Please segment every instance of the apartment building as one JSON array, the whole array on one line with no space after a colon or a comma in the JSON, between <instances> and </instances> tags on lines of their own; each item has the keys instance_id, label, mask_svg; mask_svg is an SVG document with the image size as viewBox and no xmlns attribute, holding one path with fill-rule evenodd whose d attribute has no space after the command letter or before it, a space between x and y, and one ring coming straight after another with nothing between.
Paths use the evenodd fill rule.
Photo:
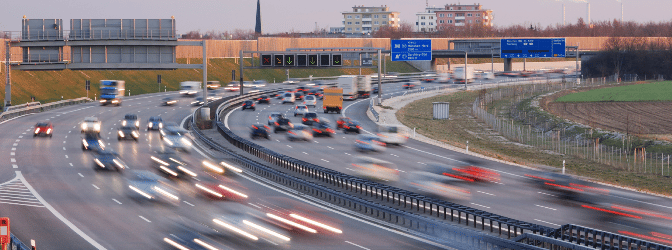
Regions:
<instances>
[{"instance_id":1,"label":"apartment building","mask_svg":"<svg viewBox=\"0 0 672 250\"><path fill-rule=\"evenodd\" d=\"M399 27L400 23L399 12L390 11L388 7L385 5L380 7L376 7L354 6L352 11L342 12L343 17L342 21L344 29L343 28L343 33L352 33L369 34L380 29L379 28L385 26Z\"/></svg>"},{"instance_id":2,"label":"apartment building","mask_svg":"<svg viewBox=\"0 0 672 250\"><path fill-rule=\"evenodd\" d=\"M432 32L436 31L437 27L437 16L435 11L440 11L445 9L443 8L427 7L424 12L416 13L415 32Z\"/></svg>"},{"instance_id":3,"label":"apartment building","mask_svg":"<svg viewBox=\"0 0 672 250\"><path fill-rule=\"evenodd\" d=\"M437 25L437 29L441 29L442 27L455 26L464 26L467 24L480 24L489 26L493 26L493 11L489 9L483 9L481 4L466 5L452 4L448 4L441 10L435 10Z\"/></svg>"}]
</instances>

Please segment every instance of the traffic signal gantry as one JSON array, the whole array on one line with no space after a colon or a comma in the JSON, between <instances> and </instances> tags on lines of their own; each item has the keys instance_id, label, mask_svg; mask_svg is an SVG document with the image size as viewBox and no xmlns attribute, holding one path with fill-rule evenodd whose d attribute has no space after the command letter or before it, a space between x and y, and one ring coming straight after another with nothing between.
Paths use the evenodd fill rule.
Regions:
<instances>
[{"instance_id":1,"label":"traffic signal gantry","mask_svg":"<svg viewBox=\"0 0 672 250\"><path fill-rule=\"evenodd\" d=\"M274 54L261 54L260 59L260 65L263 67L334 67L339 67L343 66L343 57L341 53L298 54L294 53L278 53Z\"/></svg>"}]
</instances>

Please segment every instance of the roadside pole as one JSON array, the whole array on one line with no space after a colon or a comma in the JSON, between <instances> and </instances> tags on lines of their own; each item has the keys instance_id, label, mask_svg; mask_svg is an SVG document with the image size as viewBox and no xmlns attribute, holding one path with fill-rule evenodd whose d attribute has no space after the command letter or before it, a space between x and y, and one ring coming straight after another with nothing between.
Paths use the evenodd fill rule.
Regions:
<instances>
[{"instance_id":1,"label":"roadside pole","mask_svg":"<svg viewBox=\"0 0 672 250\"><path fill-rule=\"evenodd\" d=\"M207 59L206 44L206 40L203 40L202 42L203 54L203 60L202 64L203 74L203 80L202 84L203 88L203 101L204 105L207 104Z\"/></svg>"},{"instance_id":2,"label":"roadside pole","mask_svg":"<svg viewBox=\"0 0 672 250\"><path fill-rule=\"evenodd\" d=\"M382 96L382 91L381 72L381 51L379 48L378 53L378 104L381 104Z\"/></svg>"},{"instance_id":3,"label":"roadside pole","mask_svg":"<svg viewBox=\"0 0 672 250\"><path fill-rule=\"evenodd\" d=\"M465 57L464 74L465 90L468 90L467 83L468 83L467 74L467 63L468 59L467 55L467 51L465 49L464 53L465 51Z\"/></svg>"},{"instance_id":4,"label":"roadside pole","mask_svg":"<svg viewBox=\"0 0 672 250\"><path fill-rule=\"evenodd\" d=\"M240 80L239 85L240 83L240 96L244 95L243 94L243 64L243 50L240 50L240 57L239 61L240 71Z\"/></svg>"}]
</instances>

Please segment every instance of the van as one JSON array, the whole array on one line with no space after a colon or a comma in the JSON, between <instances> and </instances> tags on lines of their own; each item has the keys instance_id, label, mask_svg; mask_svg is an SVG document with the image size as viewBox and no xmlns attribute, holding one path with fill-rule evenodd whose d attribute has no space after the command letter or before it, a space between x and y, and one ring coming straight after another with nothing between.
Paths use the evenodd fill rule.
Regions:
<instances>
[{"instance_id":1,"label":"van","mask_svg":"<svg viewBox=\"0 0 672 250\"><path fill-rule=\"evenodd\" d=\"M296 99L294 93L292 92L287 92L283 94L282 102L283 104L288 102L293 103L294 103Z\"/></svg>"}]
</instances>

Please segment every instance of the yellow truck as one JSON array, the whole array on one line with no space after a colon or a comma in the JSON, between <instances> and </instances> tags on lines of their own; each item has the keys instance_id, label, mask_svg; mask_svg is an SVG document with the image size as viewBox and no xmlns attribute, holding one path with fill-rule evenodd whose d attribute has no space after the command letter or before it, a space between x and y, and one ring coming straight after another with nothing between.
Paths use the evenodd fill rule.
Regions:
<instances>
[{"instance_id":1,"label":"yellow truck","mask_svg":"<svg viewBox=\"0 0 672 250\"><path fill-rule=\"evenodd\" d=\"M333 111L339 114L341 113L343 101L343 88L338 88L333 87L331 88L327 88L323 89L324 94L323 101L323 105L324 113L328 113Z\"/></svg>"}]
</instances>

